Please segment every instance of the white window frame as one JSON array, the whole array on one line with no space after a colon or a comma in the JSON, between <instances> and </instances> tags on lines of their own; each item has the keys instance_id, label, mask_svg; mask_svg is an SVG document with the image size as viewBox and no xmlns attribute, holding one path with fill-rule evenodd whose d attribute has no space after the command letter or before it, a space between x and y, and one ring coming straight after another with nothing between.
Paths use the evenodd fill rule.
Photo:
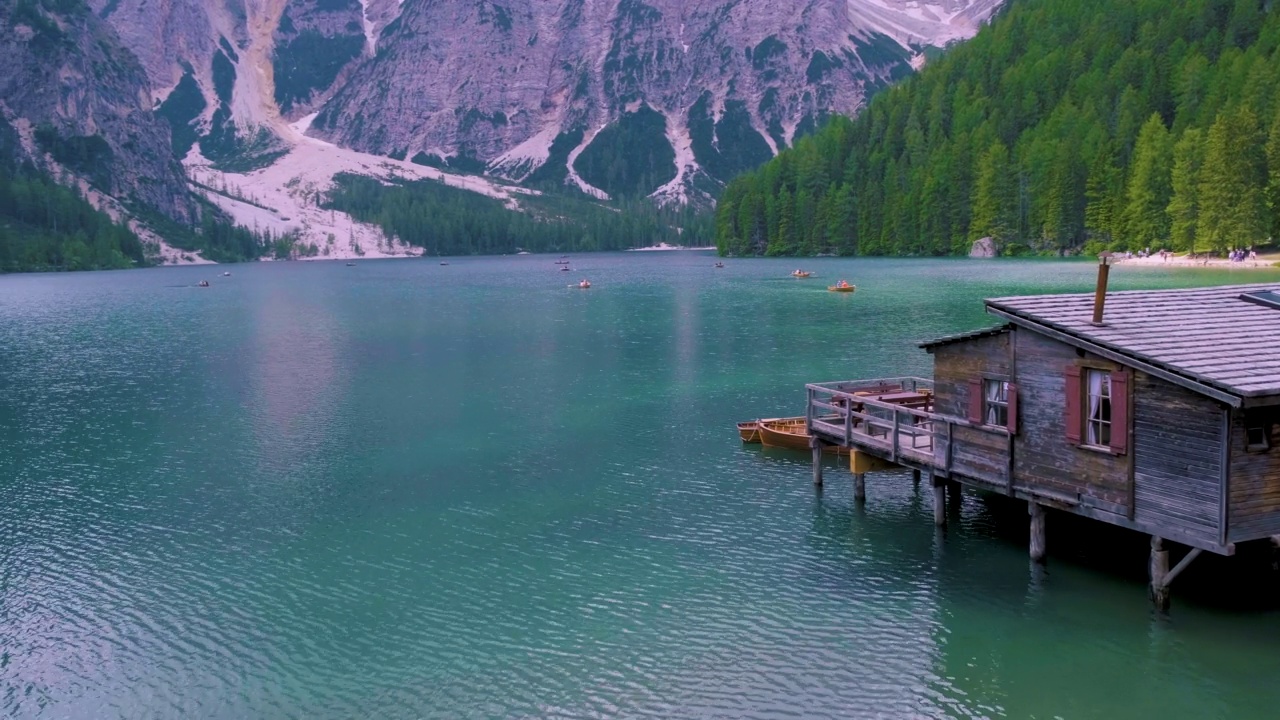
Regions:
<instances>
[{"instance_id":1,"label":"white window frame","mask_svg":"<svg viewBox=\"0 0 1280 720\"><path fill-rule=\"evenodd\" d=\"M1081 414L1084 425L1082 436L1083 444L1087 447L1110 450L1113 429L1112 424L1113 414L1111 404L1112 396L1111 371L1086 367L1082 374L1083 398L1084 402Z\"/></svg>"},{"instance_id":2,"label":"white window frame","mask_svg":"<svg viewBox=\"0 0 1280 720\"><path fill-rule=\"evenodd\" d=\"M1005 380L983 378L983 421L986 426L1007 428L1009 415L1009 382Z\"/></svg>"}]
</instances>

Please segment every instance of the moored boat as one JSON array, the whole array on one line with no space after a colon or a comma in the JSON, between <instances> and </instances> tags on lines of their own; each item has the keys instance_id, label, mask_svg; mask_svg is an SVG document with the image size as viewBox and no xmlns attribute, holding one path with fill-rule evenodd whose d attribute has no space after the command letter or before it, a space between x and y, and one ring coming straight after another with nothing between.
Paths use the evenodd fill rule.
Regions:
<instances>
[{"instance_id":1,"label":"moored boat","mask_svg":"<svg viewBox=\"0 0 1280 720\"><path fill-rule=\"evenodd\" d=\"M758 431L761 443L766 447L805 451L810 450L809 437L806 425L806 418L801 417L767 419L758 421ZM835 454L847 454L847 449L836 446L827 446L824 451Z\"/></svg>"},{"instance_id":2,"label":"moored boat","mask_svg":"<svg viewBox=\"0 0 1280 720\"><path fill-rule=\"evenodd\" d=\"M757 444L761 443L759 429L760 420L752 420L737 423L737 428L742 442L750 444Z\"/></svg>"}]
</instances>

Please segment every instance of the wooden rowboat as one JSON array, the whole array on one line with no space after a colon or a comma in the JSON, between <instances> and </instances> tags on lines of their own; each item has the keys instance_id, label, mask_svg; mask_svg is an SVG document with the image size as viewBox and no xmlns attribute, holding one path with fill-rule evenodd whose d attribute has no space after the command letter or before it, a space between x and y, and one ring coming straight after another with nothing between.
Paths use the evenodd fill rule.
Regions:
<instances>
[{"instance_id":1,"label":"wooden rowboat","mask_svg":"<svg viewBox=\"0 0 1280 720\"><path fill-rule=\"evenodd\" d=\"M841 286L837 285L835 286L828 286L828 290L832 292L838 292L851 293L856 290L856 285Z\"/></svg>"},{"instance_id":2,"label":"wooden rowboat","mask_svg":"<svg viewBox=\"0 0 1280 720\"><path fill-rule=\"evenodd\" d=\"M793 277L800 279L809 278L812 272L798 271L800 272L792 272Z\"/></svg>"},{"instance_id":3,"label":"wooden rowboat","mask_svg":"<svg viewBox=\"0 0 1280 720\"><path fill-rule=\"evenodd\" d=\"M754 420L737 423L737 428L742 442L750 444L757 444L761 443L759 429L760 420Z\"/></svg>"},{"instance_id":4,"label":"wooden rowboat","mask_svg":"<svg viewBox=\"0 0 1280 720\"><path fill-rule=\"evenodd\" d=\"M805 417L793 417L762 420L758 421L760 441L765 447L779 448L802 451L810 450L809 439ZM848 450L834 446L827 446L826 452L838 454L845 454Z\"/></svg>"}]
</instances>

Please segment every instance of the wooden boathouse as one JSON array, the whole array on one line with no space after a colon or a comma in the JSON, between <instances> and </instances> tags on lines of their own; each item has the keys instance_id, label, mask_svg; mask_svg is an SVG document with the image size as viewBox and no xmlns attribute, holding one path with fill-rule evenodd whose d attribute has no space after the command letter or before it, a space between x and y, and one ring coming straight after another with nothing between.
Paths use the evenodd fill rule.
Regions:
<instances>
[{"instance_id":1,"label":"wooden boathouse","mask_svg":"<svg viewBox=\"0 0 1280 720\"><path fill-rule=\"evenodd\" d=\"M822 483L821 450L829 444L850 449L856 499L865 498L864 473L905 466L932 478L936 524L945 524L944 492L966 486L1026 500L1030 514L1032 559L1045 558L1045 509L1079 515L1151 535L1151 592L1158 607L1167 608L1170 582L1203 551L1231 556L1239 543L1267 540L1280 545L1280 456L1275 430L1280 418L1280 284L1105 293L1106 267L1104 259L1097 293L995 298L985 301L987 311L1002 321L997 326L925 342L920 346L934 357L934 379L893 378L807 385L807 423L814 452L814 481ZM1169 568L1169 542L1189 548L1176 567Z\"/></svg>"}]
</instances>

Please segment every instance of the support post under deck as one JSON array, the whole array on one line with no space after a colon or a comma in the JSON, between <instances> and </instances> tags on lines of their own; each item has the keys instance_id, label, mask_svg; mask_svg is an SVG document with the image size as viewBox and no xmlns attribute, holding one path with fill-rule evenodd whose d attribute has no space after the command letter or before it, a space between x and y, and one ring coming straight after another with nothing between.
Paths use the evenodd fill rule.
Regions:
<instances>
[{"instance_id":1,"label":"support post under deck","mask_svg":"<svg viewBox=\"0 0 1280 720\"><path fill-rule=\"evenodd\" d=\"M1046 539L1045 507L1033 501L1028 501L1028 507L1030 518L1030 540L1029 551L1031 559L1038 563L1044 563L1047 549Z\"/></svg>"},{"instance_id":2,"label":"support post under deck","mask_svg":"<svg viewBox=\"0 0 1280 720\"><path fill-rule=\"evenodd\" d=\"M918 488L921 481L922 472L918 469L913 469L912 476L913 488Z\"/></svg>"},{"instance_id":3,"label":"support post under deck","mask_svg":"<svg viewBox=\"0 0 1280 720\"><path fill-rule=\"evenodd\" d=\"M1153 603L1158 611L1164 612L1168 610L1170 596L1168 583L1169 565L1169 552L1164 548L1162 538L1153 535L1151 539L1150 568L1150 595Z\"/></svg>"},{"instance_id":4,"label":"support post under deck","mask_svg":"<svg viewBox=\"0 0 1280 720\"><path fill-rule=\"evenodd\" d=\"M822 457L824 448L822 441L815 437L810 437L810 443L812 451L813 473L813 484L820 489L823 485L823 474Z\"/></svg>"},{"instance_id":5,"label":"support post under deck","mask_svg":"<svg viewBox=\"0 0 1280 720\"><path fill-rule=\"evenodd\" d=\"M865 473L853 473L854 495L854 499L858 502L865 502L866 497L865 484Z\"/></svg>"},{"instance_id":6,"label":"support post under deck","mask_svg":"<svg viewBox=\"0 0 1280 720\"><path fill-rule=\"evenodd\" d=\"M944 480L935 476L931 473L930 478L933 491L933 515L935 526L942 527L946 525L945 484Z\"/></svg>"}]
</instances>

